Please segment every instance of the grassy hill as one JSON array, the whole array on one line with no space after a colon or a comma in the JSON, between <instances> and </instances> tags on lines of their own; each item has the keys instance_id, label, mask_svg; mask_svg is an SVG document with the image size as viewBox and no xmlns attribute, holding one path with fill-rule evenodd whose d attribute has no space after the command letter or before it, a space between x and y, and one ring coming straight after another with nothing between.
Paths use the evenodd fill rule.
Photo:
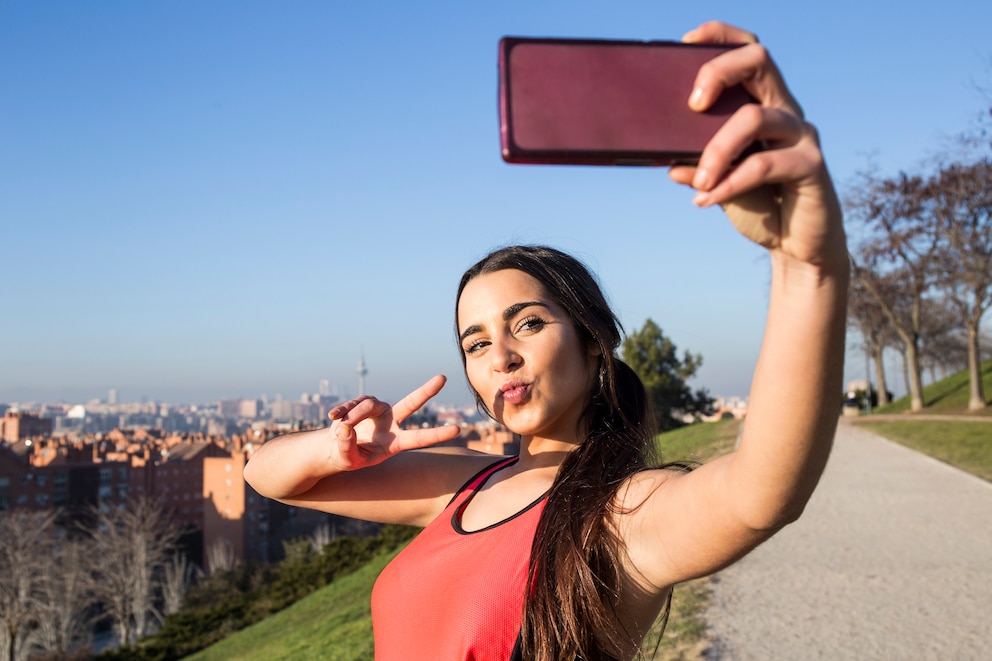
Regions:
<instances>
[{"instance_id":1,"label":"grassy hill","mask_svg":"<svg viewBox=\"0 0 992 661\"><path fill-rule=\"evenodd\" d=\"M924 388L925 409L918 413L910 413L908 397L900 399L888 406L877 409L872 415L855 418L856 422L876 433L992 482L992 401L992 360L983 362L983 385L988 407L978 412L967 412L970 389L967 371L960 372Z\"/></svg>"},{"instance_id":2,"label":"grassy hill","mask_svg":"<svg viewBox=\"0 0 992 661\"><path fill-rule=\"evenodd\" d=\"M979 412L967 413L967 407L970 395L969 373L964 370L925 387L923 394L925 409L919 414L944 415L959 415L992 416L992 359L982 363L983 388L988 406ZM909 413L910 403L908 395L874 412L878 414Z\"/></svg>"},{"instance_id":3,"label":"grassy hill","mask_svg":"<svg viewBox=\"0 0 992 661\"><path fill-rule=\"evenodd\" d=\"M373 659L372 629L370 611L370 599L372 587L377 576L398 550L378 556L357 571L339 579L281 611L186 659L193 661L216 661L233 659L266 661L287 660L364 661Z\"/></svg>"}]
</instances>

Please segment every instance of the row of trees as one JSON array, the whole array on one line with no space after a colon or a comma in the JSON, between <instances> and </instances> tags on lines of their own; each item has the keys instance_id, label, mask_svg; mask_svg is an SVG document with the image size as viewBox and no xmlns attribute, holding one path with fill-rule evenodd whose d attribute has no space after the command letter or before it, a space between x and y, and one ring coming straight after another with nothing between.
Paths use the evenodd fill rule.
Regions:
<instances>
[{"instance_id":1,"label":"row of trees","mask_svg":"<svg viewBox=\"0 0 992 661\"><path fill-rule=\"evenodd\" d=\"M180 532L153 501L138 498L126 507L94 506L78 521L66 526L63 512L15 510L0 512L0 643L4 661L19 661L28 657L67 658L73 650L88 649L96 622L108 619L119 642L133 642L162 622L166 614L178 610L192 578L192 569L177 548Z\"/></svg>"},{"instance_id":2,"label":"row of trees","mask_svg":"<svg viewBox=\"0 0 992 661\"><path fill-rule=\"evenodd\" d=\"M992 162L987 153L976 155L973 148L955 159L935 160L924 172L884 177L864 172L848 194L845 204L849 228L855 236L851 250L853 274L849 312L850 323L860 330L875 365L875 379L881 405L887 403L887 382L881 357L886 349L893 348L903 355L912 411L924 409L922 373L928 363L969 369L970 383L969 411L986 407L982 378L981 320L992 305Z\"/></svg>"}]
</instances>

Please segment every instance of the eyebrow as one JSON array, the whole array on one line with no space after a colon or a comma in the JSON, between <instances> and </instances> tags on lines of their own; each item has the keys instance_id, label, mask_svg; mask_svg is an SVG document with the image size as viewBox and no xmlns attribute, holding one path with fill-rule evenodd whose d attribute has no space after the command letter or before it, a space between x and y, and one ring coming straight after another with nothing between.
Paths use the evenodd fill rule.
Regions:
<instances>
[{"instance_id":1,"label":"eyebrow","mask_svg":"<svg viewBox=\"0 0 992 661\"><path fill-rule=\"evenodd\" d=\"M507 322L522 310L528 307L537 306L549 309L548 304L538 301L527 301L514 304L505 309L502 314L502 319ZM482 325L475 324L466 328L458 337L461 342L469 336L482 331L483 329Z\"/></svg>"}]
</instances>

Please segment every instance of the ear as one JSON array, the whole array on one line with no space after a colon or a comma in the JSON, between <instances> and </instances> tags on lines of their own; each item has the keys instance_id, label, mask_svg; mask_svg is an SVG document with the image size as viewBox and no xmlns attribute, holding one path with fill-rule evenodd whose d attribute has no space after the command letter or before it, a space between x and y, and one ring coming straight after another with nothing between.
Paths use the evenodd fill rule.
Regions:
<instances>
[{"instance_id":1,"label":"ear","mask_svg":"<svg viewBox=\"0 0 992 661\"><path fill-rule=\"evenodd\" d=\"M598 357L603 355L602 349L598 343L592 341L588 343L587 351L589 357Z\"/></svg>"}]
</instances>

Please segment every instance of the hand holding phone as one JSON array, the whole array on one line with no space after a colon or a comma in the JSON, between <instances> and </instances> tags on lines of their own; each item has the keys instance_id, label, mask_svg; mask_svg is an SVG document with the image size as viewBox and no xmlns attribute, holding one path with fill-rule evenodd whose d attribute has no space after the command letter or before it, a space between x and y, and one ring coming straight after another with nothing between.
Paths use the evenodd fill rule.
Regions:
<instances>
[{"instance_id":1,"label":"hand holding phone","mask_svg":"<svg viewBox=\"0 0 992 661\"><path fill-rule=\"evenodd\" d=\"M501 144L503 159L511 163L608 165L653 165L694 164L708 141L736 109L755 100L740 85L727 89L706 112L695 112L687 106L699 66L736 45L694 44L671 41L643 41L504 37L499 47Z\"/></svg>"}]
</instances>

